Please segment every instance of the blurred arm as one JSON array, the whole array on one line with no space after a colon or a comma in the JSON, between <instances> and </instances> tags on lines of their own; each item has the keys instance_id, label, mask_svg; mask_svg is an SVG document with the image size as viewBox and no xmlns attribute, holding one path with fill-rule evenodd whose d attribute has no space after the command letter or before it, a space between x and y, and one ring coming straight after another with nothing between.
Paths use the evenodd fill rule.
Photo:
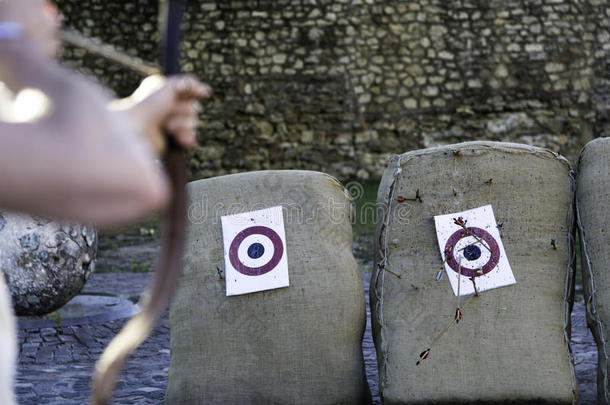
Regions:
<instances>
[{"instance_id":1,"label":"blurred arm","mask_svg":"<svg viewBox=\"0 0 610 405\"><path fill-rule=\"evenodd\" d=\"M168 185L164 176L155 164L152 150L138 134L143 130L136 120L127 118L125 112L107 110L108 100L101 91L79 77L62 69L39 53L24 40L0 41L0 79L15 92L28 88L40 89L50 101L51 108L47 115L33 122L21 123L0 123L0 207L37 214L97 223L101 225L112 225L135 219L163 206L168 199Z\"/></svg>"}]
</instances>

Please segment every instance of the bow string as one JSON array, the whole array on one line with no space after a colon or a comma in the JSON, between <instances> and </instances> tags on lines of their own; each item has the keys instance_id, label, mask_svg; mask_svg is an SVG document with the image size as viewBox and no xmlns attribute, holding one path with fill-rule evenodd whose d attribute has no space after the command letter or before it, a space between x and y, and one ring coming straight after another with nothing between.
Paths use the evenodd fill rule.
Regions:
<instances>
[{"instance_id":1,"label":"bow string","mask_svg":"<svg viewBox=\"0 0 610 405\"><path fill-rule=\"evenodd\" d=\"M161 249L156 272L152 284L142 296L141 301L142 310L132 318L106 348L96 366L92 401L92 405L104 405L109 403L118 377L127 358L148 336L167 307L176 287L181 268L186 219L186 180L187 174L184 152L174 139L166 134L168 147L165 158L165 168L171 184L171 200L164 214ZM175 74L179 72L179 51L180 27L185 7L185 0L170 0L165 4L161 4L160 9L165 15L165 26L162 44L162 59L163 71L165 75Z\"/></svg>"}]
</instances>

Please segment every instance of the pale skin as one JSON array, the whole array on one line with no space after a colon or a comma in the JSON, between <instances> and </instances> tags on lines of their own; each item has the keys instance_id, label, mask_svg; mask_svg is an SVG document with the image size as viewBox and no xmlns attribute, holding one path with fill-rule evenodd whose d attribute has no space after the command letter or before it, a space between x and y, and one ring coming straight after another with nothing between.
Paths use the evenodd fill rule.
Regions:
<instances>
[{"instance_id":1,"label":"pale skin","mask_svg":"<svg viewBox=\"0 0 610 405\"><path fill-rule=\"evenodd\" d=\"M180 76L168 78L156 77L147 78L133 95L123 100L110 101L103 90L79 76L62 68L52 60L59 47L58 35L59 19L55 8L44 0L0 0L0 23L7 21L21 23L24 32L16 39L0 39L0 79L15 95L24 94L24 89L36 89L48 107L35 119L19 122L0 121L0 209L111 226L135 220L163 207L168 201L169 188L166 177L157 161L164 149L165 140L163 132L168 132L184 149L195 145L195 130L199 101L211 95L210 87L191 76ZM12 387L16 357L15 327L8 294L0 270L0 403L10 405L15 403Z\"/></svg>"},{"instance_id":2,"label":"pale skin","mask_svg":"<svg viewBox=\"0 0 610 405\"><path fill-rule=\"evenodd\" d=\"M131 97L112 104L101 89L72 73L61 68L49 58L57 51L58 18L44 0L0 0L0 21L14 21L22 23L26 31L19 39L0 41L0 78L15 94L26 88L40 89L53 106L47 115L33 122L17 123L0 122L0 207L40 215L95 223L102 226L120 224L137 219L164 206L169 198L167 180L155 160L164 147L163 131L167 131L185 148L195 145L195 131L198 108L196 101L211 96L210 88L193 77L179 76L166 79L159 77L147 78Z\"/></svg>"}]
</instances>

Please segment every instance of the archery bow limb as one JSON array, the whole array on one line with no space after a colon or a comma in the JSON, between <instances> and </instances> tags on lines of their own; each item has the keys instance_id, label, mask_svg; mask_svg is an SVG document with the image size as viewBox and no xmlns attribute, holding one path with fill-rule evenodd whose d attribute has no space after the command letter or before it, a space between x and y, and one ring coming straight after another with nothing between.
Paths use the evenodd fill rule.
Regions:
<instances>
[{"instance_id":1,"label":"archery bow limb","mask_svg":"<svg viewBox=\"0 0 610 405\"><path fill-rule=\"evenodd\" d=\"M91 38L74 29L66 28L62 28L60 34L62 42L85 50L90 53L111 61L143 76L148 76L160 73L161 69L157 66L147 63L141 59L127 54L118 50L113 46Z\"/></svg>"},{"instance_id":2,"label":"archery bow limb","mask_svg":"<svg viewBox=\"0 0 610 405\"><path fill-rule=\"evenodd\" d=\"M172 199L164 215L164 227L162 235L162 246L157 270L151 287L142 296L142 311L133 317L110 343L96 365L92 404L103 405L109 402L123 365L127 358L148 336L168 304L177 284L181 266L186 218L186 169L184 151L174 142L172 137L168 137L168 149L165 160L166 170L170 179ZM168 4L166 29L164 34L163 55L164 72L166 75L178 73L178 68L180 25L185 5L184 0L170 0Z\"/></svg>"}]
</instances>

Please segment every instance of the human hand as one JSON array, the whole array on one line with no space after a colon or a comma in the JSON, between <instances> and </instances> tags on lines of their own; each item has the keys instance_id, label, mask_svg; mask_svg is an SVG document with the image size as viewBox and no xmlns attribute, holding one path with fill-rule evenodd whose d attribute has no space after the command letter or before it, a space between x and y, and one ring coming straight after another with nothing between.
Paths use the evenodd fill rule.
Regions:
<instances>
[{"instance_id":1,"label":"human hand","mask_svg":"<svg viewBox=\"0 0 610 405\"><path fill-rule=\"evenodd\" d=\"M16 22L23 26L25 36L29 38L33 43L27 46L37 46L48 57L52 57L56 56L61 44L59 37L59 31L61 24L61 19L56 6L53 2L46 0L0 0L0 21L5 22Z\"/></svg>"},{"instance_id":2,"label":"human hand","mask_svg":"<svg viewBox=\"0 0 610 405\"><path fill-rule=\"evenodd\" d=\"M146 136L153 147L160 155L166 150L166 140L163 133L168 132L181 147L188 148L193 147L196 143L196 137L197 115L201 109L198 100L210 98L212 92L210 87L192 76L188 75L179 75L166 78L159 75L147 77L130 97L118 101L114 105L127 113L144 129Z\"/></svg>"}]
</instances>

